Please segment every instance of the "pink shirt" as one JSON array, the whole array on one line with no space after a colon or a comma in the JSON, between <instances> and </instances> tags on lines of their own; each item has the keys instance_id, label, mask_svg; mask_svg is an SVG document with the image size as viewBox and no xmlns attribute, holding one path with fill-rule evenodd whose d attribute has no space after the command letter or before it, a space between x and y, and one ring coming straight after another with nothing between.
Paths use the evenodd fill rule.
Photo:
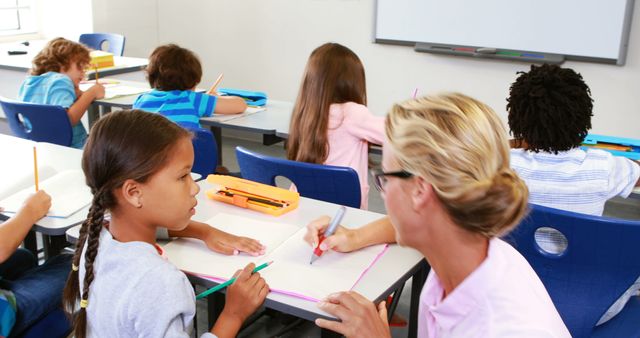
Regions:
<instances>
[{"instance_id":1,"label":"pink shirt","mask_svg":"<svg viewBox=\"0 0 640 338\"><path fill-rule=\"evenodd\" d=\"M369 188L368 181L368 143L382 145L384 138L384 117L373 115L366 106L351 102L340 104L332 104L330 107L328 131L329 153L327 159L324 164L330 165L351 167L358 173L361 189L361 209L367 209Z\"/></svg>"},{"instance_id":2,"label":"pink shirt","mask_svg":"<svg viewBox=\"0 0 640 338\"><path fill-rule=\"evenodd\" d=\"M490 241L487 259L443 300L444 291L437 275L434 270L430 272L421 294L418 321L418 337L571 337L544 286L525 258L510 245L499 239L495 238Z\"/></svg>"}]
</instances>

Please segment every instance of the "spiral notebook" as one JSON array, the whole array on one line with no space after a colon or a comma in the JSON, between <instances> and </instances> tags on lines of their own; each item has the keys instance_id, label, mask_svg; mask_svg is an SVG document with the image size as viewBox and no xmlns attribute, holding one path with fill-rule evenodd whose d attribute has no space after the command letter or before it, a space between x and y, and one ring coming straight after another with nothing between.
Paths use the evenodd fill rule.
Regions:
<instances>
[{"instance_id":1,"label":"spiral notebook","mask_svg":"<svg viewBox=\"0 0 640 338\"><path fill-rule=\"evenodd\" d=\"M237 271L252 261L257 265L270 261L274 263L260 272L272 291L312 301L317 301L334 292L351 290L366 272L386 251L387 245L375 245L350 253L327 252L311 266L309 263L313 249L302 240L307 228L282 223L259 221L249 218L224 213L220 213L206 222L206 223L219 229L236 235L250 237L258 240L267 247L266 255L255 257L245 254L234 256L228 256L216 253L208 249L202 241L184 238L176 239L164 246L165 254L172 263L185 272L216 280L220 282L228 280Z\"/></svg>"}]
</instances>

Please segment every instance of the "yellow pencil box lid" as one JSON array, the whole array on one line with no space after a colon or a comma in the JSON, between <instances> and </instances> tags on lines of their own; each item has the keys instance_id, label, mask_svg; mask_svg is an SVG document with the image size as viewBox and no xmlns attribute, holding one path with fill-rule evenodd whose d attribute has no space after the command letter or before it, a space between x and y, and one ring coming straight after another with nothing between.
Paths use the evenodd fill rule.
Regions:
<instances>
[{"instance_id":1,"label":"yellow pencil box lid","mask_svg":"<svg viewBox=\"0 0 640 338\"><path fill-rule=\"evenodd\" d=\"M93 68L96 66L99 68L113 67L115 63L114 62L114 55L111 53L99 50L94 50L89 53L91 58L89 68Z\"/></svg>"},{"instance_id":2,"label":"yellow pencil box lid","mask_svg":"<svg viewBox=\"0 0 640 338\"><path fill-rule=\"evenodd\" d=\"M300 196L298 192L293 191L236 177L223 175L209 175L206 181L215 187L206 191L207 198L235 205L239 207L245 208L273 215L278 216L295 209L298 207Z\"/></svg>"}]
</instances>

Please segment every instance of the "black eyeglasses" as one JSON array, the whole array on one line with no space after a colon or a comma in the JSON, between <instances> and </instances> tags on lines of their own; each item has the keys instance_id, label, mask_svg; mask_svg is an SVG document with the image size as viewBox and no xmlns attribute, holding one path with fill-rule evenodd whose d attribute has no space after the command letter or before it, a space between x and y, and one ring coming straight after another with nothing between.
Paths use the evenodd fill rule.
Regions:
<instances>
[{"instance_id":1,"label":"black eyeglasses","mask_svg":"<svg viewBox=\"0 0 640 338\"><path fill-rule=\"evenodd\" d=\"M385 172L380 169L371 169L371 175L373 176L376 189L381 192L384 192L384 186L386 185L388 176L402 178L400 179L405 179L410 178L414 176L413 174L407 171L403 170L391 172Z\"/></svg>"}]
</instances>

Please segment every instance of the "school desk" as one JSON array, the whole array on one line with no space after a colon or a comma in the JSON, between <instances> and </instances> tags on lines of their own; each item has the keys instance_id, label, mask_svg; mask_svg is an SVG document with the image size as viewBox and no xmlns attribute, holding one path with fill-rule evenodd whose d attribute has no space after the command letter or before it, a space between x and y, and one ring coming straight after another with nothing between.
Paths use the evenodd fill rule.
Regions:
<instances>
[{"instance_id":1,"label":"school desk","mask_svg":"<svg viewBox=\"0 0 640 338\"><path fill-rule=\"evenodd\" d=\"M288 133L289 123L293 104L288 102L275 100L268 100L266 110L245 116L241 115L221 121L215 117L209 117L201 118L200 122L202 126L210 128L214 135L219 148L222 146L221 129L223 128L234 129L263 135L263 145L272 145L282 140L276 133ZM91 125L103 114L107 113L113 109L127 109L131 108L139 94L100 99L94 101L89 110L89 124ZM150 89L148 82L119 80L119 77L106 79L112 81L118 81L121 85ZM218 163L222 165L222 152L218 152Z\"/></svg>"},{"instance_id":2,"label":"school desk","mask_svg":"<svg viewBox=\"0 0 640 338\"><path fill-rule=\"evenodd\" d=\"M353 289L371 300L377 301L385 299L387 295L403 285L408 280L413 277L409 337L416 337L418 304L419 294L426 277L428 267L421 254L412 249L404 248L397 245L392 245L385 253L372 267L356 285ZM199 221L206 221L218 213L224 213L248 217L258 220L272 222L281 222L298 226L303 228L311 221L323 215L334 215L339 206L331 203L300 197L299 208L277 217L262 213L211 200L205 196L205 191L211 187L206 181L199 181L200 192L197 196L196 214L193 219ZM325 317L329 315L315 307L315 303L297 298L270 292L264 306L308 320L313 320L319 317ZM384 215L359 209L348 208L342 223L349 227L358 227L379 218ZM219 283L189 275L191 282L209 288ZM67 231L67 239L71 242L79 236L79 227L73 227ZM210 314L214 313L217 307L214 301L209 303ZM327 278L340 278L340 276L327 276ZM311 255L311 247L308 254Z\"/></svg>"},{"instance_id":3,"label":"school desk","mask_svg":"<svg viewBox=\"0 0 640 338\"><path fill-rule=\"evenodd\" d=\"M81 170L81 164L82 150L47 143L35 142L7 135L0 134L0 148L2 152L3 162L0 166L0 190L12 181L12 173L20 172L29 173L33 172L33 145L37 146L38 167L42 170L48 169L58 172L66 170ZM59 218L45 217L36 222L32 230L41 233L44 239L45 256L47 257L58 250L63 243L58 242L59 237L53 237L64 235L67 229L84 221L88 213L89 206L83 208L66 218ZM35 238L32 231L30 236L25 242L30 249L35 249ZM0 214L0 220L6 220L12 214Z\"/></svg>"},{"instance_id":4,"label":"school desk","mask_svg":"<svg viewBox=\"0 0 640 338\"><path fill-rule=\"evenodd\" d=\"M29 46L25 46L17 42L0 44L0 80L0 96L14 99L17 98L18 91L32 64L32 60L37 53L43 48L47 41L43 40L29 41ZM134 79L144 79L143 70L149 62L146 58L125 57L121 56L114 56L115 66L99 69L99 76L100 78L119 74ZM95 79L95 71L90 69L87 73L87 77L90 79ZM13 55L9 55L8 51L26 51L26 54ZM0 108L0 120L5 118L3 111Z\"/></svg>"}]
</instances>

